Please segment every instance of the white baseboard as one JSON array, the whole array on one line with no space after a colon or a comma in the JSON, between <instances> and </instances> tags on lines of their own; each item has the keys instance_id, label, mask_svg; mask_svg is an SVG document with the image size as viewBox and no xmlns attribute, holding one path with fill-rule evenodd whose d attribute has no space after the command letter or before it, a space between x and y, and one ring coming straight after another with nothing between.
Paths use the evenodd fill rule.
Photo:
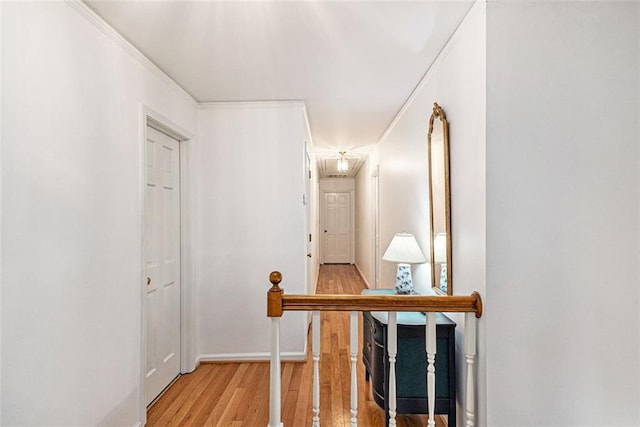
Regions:
<instances>
[{"instance_id":1,"label":"white baseboard","mask_svg":"<svg viewBox=\"0 0 640 427\"><path fill-rule=\"evenodd\" d=\"M366 279L364 275L357 264L354 264L361 278L365 284L367 288L371 289L372 288Z\"/></svg>"},{"instance_id":2,"label":"white baseboard","mask_svg":"<svg viewBox=\"0 0 640 427\"><path fill-rule=\"evenodd\" d=\"M198 361L199 363L206 362L225 362L236 361L240 362L261 361L270 361L270 353L265 352L263 353L237 353L215 354L204 354L199 356ZM306 352L281 352L281 361L298 361L302 362L307 360Z\"/></svg>"},{"instance_id":3,"label":"white baseboard","mask_svg":"<svg viewBox=\"0 0 640 427\"><path fill-rule=\"evenodd\" d=\"M143 425L143 423L139 421L137 423L132 426L135 427L142 427Z\"/></svg>"}]
</instances>

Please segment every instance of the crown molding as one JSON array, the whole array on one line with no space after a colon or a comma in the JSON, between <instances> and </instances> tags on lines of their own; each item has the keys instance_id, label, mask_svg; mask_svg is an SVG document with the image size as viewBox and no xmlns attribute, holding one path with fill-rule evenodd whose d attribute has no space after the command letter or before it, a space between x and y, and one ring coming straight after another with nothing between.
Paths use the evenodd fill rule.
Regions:
<instances>
[{"instance_id":1,"label":"crown molding","mask_svg":"<svg viewBox=\"0 0 640 427\"><path fill-rule=\"evenodd\" d=\"M198 103L197 100L181 86L177 83L160 68L121 35L86 4L80 0L64 0L68 5L77 12L91 24L111 40L131 57L169 87L189 100L196 107Z\"/></svg>"},{"instance_id":2,"label":"crown molding","mask_svg":"<svg viewBox=\"0 0 640 427\"><path fill-rule=\"evenodd\" d=\"M449 38L428 68L418 83L409 95L406 100L385 131L378 140L377 144L383 143L391 132L396 126L406 112L432 75L437 66L444 60L458 41L460 37L460 29L466 26L467 19L472 12L477 8L486 7L486 0L476 0L458 24Z\"/></svg>"},{"instance_id":3,"label":"crown molding","mask_svg":"<svg viewBox=\"0 0 640 427\"><path fill-rule=\"evenodd\" d=\"M253 101L222 101L198 102L198 108L204 110L243 108L279 108L302 107L306 113L306 106L304 101L300 100L257 100Z\"/></svg>"}]
</instances>

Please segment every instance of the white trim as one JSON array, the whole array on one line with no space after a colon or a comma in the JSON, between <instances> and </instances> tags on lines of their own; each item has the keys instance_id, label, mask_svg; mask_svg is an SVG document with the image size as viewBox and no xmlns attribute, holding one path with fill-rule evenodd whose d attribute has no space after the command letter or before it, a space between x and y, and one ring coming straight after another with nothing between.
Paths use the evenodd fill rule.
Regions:
<instances>
[{"instance_id":1,"label":"white trim","mask_svg":"<svg viewBox=\"0 0 640 427\"><path fill-rule=\"evenodd\" d=\"M370 192L369 199L371 203L371 224L372 228L371 232L373 237L371 244L371 257L370 261L372 273L371 279L373 283L373 288L380 288L380 262L381 260L379 239L380 233L380 167L378 163L373 169L369 189Z\"/></svg>"},{"instance_id":2,"label":"white trim","mask_svg":"<svg viewBox=\"0 0 640 427\"><path fill-rule=\"evenodd\" d=\"M139 50L121 35L82 1L78 0L66 0L66 3L75 10L91 24L109 38L132 58L144 67L157 78L183 96L196 106L197 102L195 98L150 60Z\"/></svg>"},{"instance_id":3,"label":"white trim","mask_svg":"<svg viewBox=\"0 0 640 427\"><path fill-rule=\"evenodd\" d=\"M86 4L80 0L64 0L68 5L82 16L89 23L101 32L118 46L133 59L139 63L153 75L161 81L181 95L187 98L197 109L244 108L254 107L258 108L273 107L280 108L285 107L302 105L304 108L304 114L308 124L306 105L304 101L295 99L273 100L231 101L214 101L200 102L191 94L168 75L165 71L160 68L118 32Z\"/></svg>"},{"instance_id":4,"label":"white trim","mask_svg":"<svg viewBox=\"0 0 640 427\"><path fill-rule=\"evenodd\" d=\"M197 314L195 296L196 276L195 255L192 250L195 242L192 209L191 176L192 172L190 166L191 138L180 142L180 146L181 218L181 240L180 244L181 258L181 353L180 371L183 374L192 372L197 367L195 349L197 338L196 334Z\"/></svg>"},{"instance_id":5,"label":"white trim","mask_svg":"<svg viewBox=\"0 0 640 427\"><path fill-rule=\"evenodd\" d=\"M307 110L306 103L303 101L294 101L297 103L301 103L302 105L303 112L303 116L306 127L306 138L308 138L309 145L312 147L314 146L312 137L312 133Z\"/></svg>"},{"instance_id":6,"label":"white trim","mask_svg":"<svg viewBox=\"0 0 640 427\"><path fill-rule=\"evenodd\" d=\"M350 190L350 202L351 206L350 207L351 211L350 228L350 237L351 241L350 256L350 264L355 264L355 245L356 247L355 236L356 231L355 228L356 209L355 202L355 189Z\"/></svg>"},{"instance_id":7,"label":"white trim","mask_svg":"<svg viewBox=\"0 0 640 427\"><path fill-rule=\"evenodd\" d=\"M186 130L174 122L157 112L147 106L142 105L145 122L145 127L147 123L156 129L180 141L188 141L193 139L193 133Z\"/></svg>"},{"instance_id":8,"label":"white trim","mask_svg":"<svg viewBox=\"0 0 640 427\"><path fill-rule=\"evenodd\" d=\"M197 102L198 109L205 110L227 109L238 108L244 109L249 108L285 108L298 107L302 106L304 109L304 113L306 116L306 107L304 101L300 100L255 100L251 101L223 101Z\"/></svg>"},{"instance_id":9,"label":"white trim","mask_svg":"<svg viewBox=\"0 0 640 427\"><path fill-rule=\"evenodd\" d=\"M424 74L419 82L410 94L396 115L378 141L377 144L384 142L387 137L403 116L407 110L413 103L416 97L428 80L438 64L444 60L460 37L458 29L465 22L467 17L472 10L475 9L476 4L486 2L486 0L476 0L458 24L450 37L444 45ZM428 119L428 115L425 120L426 122Z\"/></svg>"},{"instance_id":10,"label":"white trim","mask_svg":"<svg viewBox=\"0 0 640 427\"><path fill-rule=\"evenodd\" d=\"M144 283L145 277L145 228L146 192L146 152L145 148L146 138L146 109L144 105L140 104L139 138L138 142L139 190L139 203L141 239L140 258L139 284ZM145 425L147 420L146 415L145 389L146 341L145 314L144 306L145 294L143 286L139 286L140 298L140 319L139 323L140 333L140 358L138 366L140 367L139 378L139 395L138 397L139 423Z\"/></svg>"},{"instance_id":11,"label":"white trim","mask_svg":"<svg viewBox=\"0 0 640 427\"><path fill-rule=\"evenodd\" d=\"M316 278L314 286L313 291L311 294L311 295L315 295L317 292L317 288L319 280L320 265L317 261L315 264L316 274Z\"/></svg>"},{"instance_id":12,"label":"white trim","mask_svg":"<svg viewBox=\"0 0 640 427\"><path fill-rule=\"evenodd\" d=\"M0 227L0 307L2 307L2 291L3 290L2 281L2 227ZM2 316L0 316L0 390L2 390L2 353L3 355L2 346ZM2 175L0 172L0 224L2 224L2 207L3 203L2 192ZM0 64L2 64L3 31L0 30ZM2 126L3 118L3 108L4 102L0 102L0 130L4 129ZM2 151L3 140L2 142L4 132L0 131L0 166L2 163ZM3 85L2 72L2 68L0 65L0 94L2 94ZM0 24L2 21L2 16L3 2L0 0ZM2 404L0 404L0 423L2 419Z\"/></svg>"},{"instance_id":13,"label":"white trim","mask_svg":"<svg viewBox=\"0 0 640 427\"><path fill-rule=\"evenodd\" d=\"M191 250L194 239L192 232L191 189L189 160L190 144L193 138L193 134L144 104L140 104L139 177L140 205L141 237L140 283L144 283L145 278L144 259L145 236L146 182L146 130L148 125L178 140L180 149L180 184L181 198L180 202L181 216L181 237L180 248L181 252L180 333L181 340L180 351L180 373L192 372L197 367L197 360L195 356L196 333L196 304L194 299L195 277L195 258ZM145 370L146 358L146 331L144 327L145 311L145 289L141 284L140 335L140 378L139 391L140 425L146 424L145 384L146 380Z\"/></svg>"},{"instance_id":14,"label":"white trim","mask_svg":"<svg viewBox=\"0 0 640 427\"><path fill-rule=\"evenodd\" d=\"M204 354L199 356L198 361L200 363L205 362L219 362L250 361L261 361L268 362L270 359L270 352L258 352L256 353L233 353L211 354ZM281 352L281 361L306 361L307 357L306 350L302 352Z\"/></svg>"},{"instance_id":15,"label":"white trim","mask_svg":"<svg viewBox=\"0 0 640 427\"><path fill-rule=\"evenodd\" d=\"M354 265L356 268L361 278L365 284L367 288L371 289L371 285L370 284L365 277L363 273L356 262Z\"/></svg>"},{"instance_id":16,"label":"white trim","mask_svg":"<svg viewBox=\"0 0 640 427\"><path fill-rule=\"evenodd\" d=\"M3 136L4 134L2 125L3 119L3 108L4 102L1 102L5 98L0 98L0 166L2 163L2 154ZM2 237L2 227L0 227L0 307L2 307L2 292L3 288L2 281ZM2 353L3 355L2 346L2 317L0 314L0 390L2 390ZM2 175L0 172L0 224L3 224L2 219L2 207L3 203L2 192ZM3 32L0 28L0 64L3 64L2 59ZM2 68L0 65L0 94L2 94L3 85L2 72ZM3 2L0 0L0 26L2 22L2 16ZM2 405L0 402L0 423L2 419Z\"/></svg>"}]
</instances>

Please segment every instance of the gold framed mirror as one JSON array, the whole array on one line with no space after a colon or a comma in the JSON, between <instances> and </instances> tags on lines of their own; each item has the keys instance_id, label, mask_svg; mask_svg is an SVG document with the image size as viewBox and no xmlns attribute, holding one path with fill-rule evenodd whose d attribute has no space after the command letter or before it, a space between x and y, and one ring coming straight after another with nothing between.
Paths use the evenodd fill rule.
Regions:
<instances>
[{"instance_id":1,"label":"gold framed mirror","mask_svg":"<svg viewBox=\"0 0 640 427\"><path fill-rule=\"evenodd\" d=\"M452 295L452 275L451 224L450 205L451 207L449 164L449 149L448 124L444 111L438 104L434 103L432 115L429 120L428 141L428 174L429 178L430 242L431 280L432 288L438 293Z\"/></svg>"}]
</instances>

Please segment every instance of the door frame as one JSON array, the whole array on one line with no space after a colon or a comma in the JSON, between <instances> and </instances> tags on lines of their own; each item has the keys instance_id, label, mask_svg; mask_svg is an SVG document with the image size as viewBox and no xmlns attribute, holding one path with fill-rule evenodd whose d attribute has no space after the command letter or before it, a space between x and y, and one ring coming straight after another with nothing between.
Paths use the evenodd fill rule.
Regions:
<instances>
[{"instance_id":1,"label":"door frame","mask_svg":"<svg viewBox=\"0 0 640 427\"><path fill-rule=\"evenodd\" d=\"M305 206L305 235L304 237L306 244L307 257L305 265L306 274L305 275L307 283L305 287L307 294L313 294L315 290L315 286L312 282L313 258L316 254L313 254L312 229L311 219L312 215L311 190L311 166L312 162L309 147L309 143L306 138L304 141L304 168L305 192L303 198L303 202Z\"/></svg>"},{"instance_id":2,"label":"door frame","mask_svg":"<svg viewBox=\"0 0 640 427\"><path fill-rule=\"evenodd\" d=\"M181 238L180 247L181 262L180 275L181 282L180 297L180 374L191 372L195 369L197 356L195 350L196 339L195 334L196 330L194 281L195 275L194 256L192 249L194 240L192 221L192 206L190 166L190 143L193 138L193 134L142 103L140 109L139 172L141 249L140 268L140 364L139 397L142 425L146 424L145 382L146 362L146 349L147 339L144 324L146 316L145 297L145 239L146 181L146 151L147 125L152 127L179 141L180 165L180 234Z\"/></svg>"},{"instance_id":3,"label":"door frame","mask_svg":"<svg viewBox=\"0 0 640 427\"><path fill-rule=\"evenodd\" d=\"M371 261L373 275L372 279L373 283L373 288L380 288L380 263L381 259L379 242L380 228L379 212L380 186L380 182L379 165L376 165L371 176L371 193L372 215L372 230L373 240L371 249L372 263Z\"/></svg>"}]
</instances>

